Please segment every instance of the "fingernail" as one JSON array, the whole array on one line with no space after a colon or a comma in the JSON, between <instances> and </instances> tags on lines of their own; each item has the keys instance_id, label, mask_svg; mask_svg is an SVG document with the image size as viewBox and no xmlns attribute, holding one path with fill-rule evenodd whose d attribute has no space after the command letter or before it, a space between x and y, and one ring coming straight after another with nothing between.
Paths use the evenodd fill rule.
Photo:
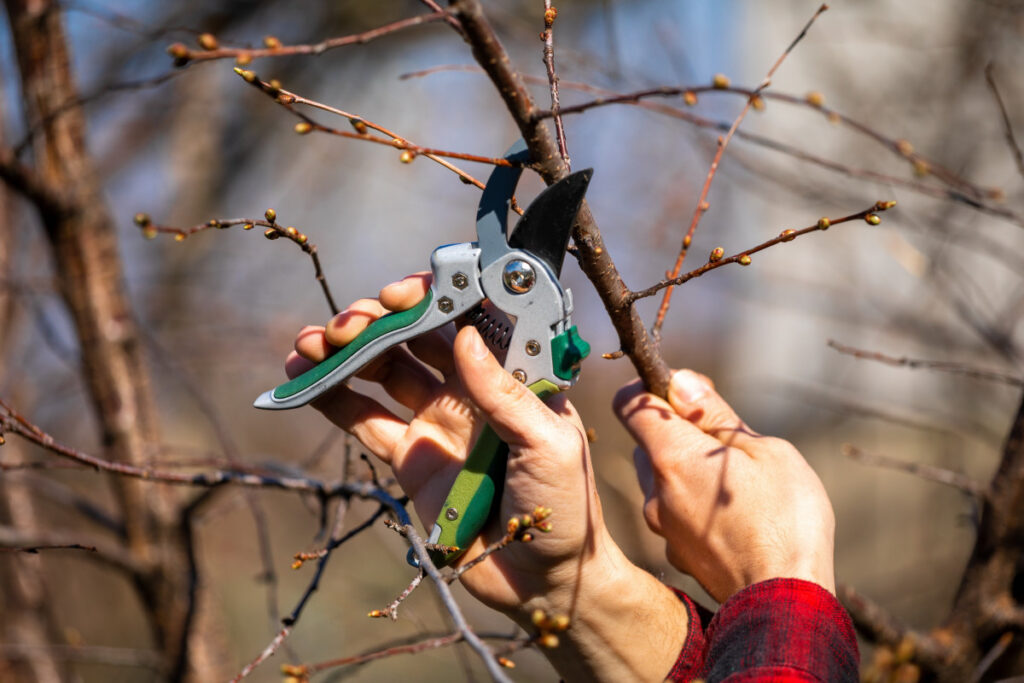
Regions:
<instances>
[{"instance_id":1,"label":"fingernail","mask_svg":"<svg viewBox=\"0 0 1024 683\"><path fill-rule=\"evenodd\" d=\"M709 388L705 382L694 372L687 370L680 370L673 375L670 385L670 389L677 401L685 403L690 403L698 401L708 393Z\"/></svg>"},{"instance_id":2,"label":"fingernail","mask_svg":"<svg viewBox=\"0 0 1024 683\"><path fill-rule=\"evenodd\" d=\"M469 336L468 345L468 351L471 357L477 360L481 360L485 358L489 352L482 338L475 328L471 328L467 335Z\"/></svg>"}]
</instances>

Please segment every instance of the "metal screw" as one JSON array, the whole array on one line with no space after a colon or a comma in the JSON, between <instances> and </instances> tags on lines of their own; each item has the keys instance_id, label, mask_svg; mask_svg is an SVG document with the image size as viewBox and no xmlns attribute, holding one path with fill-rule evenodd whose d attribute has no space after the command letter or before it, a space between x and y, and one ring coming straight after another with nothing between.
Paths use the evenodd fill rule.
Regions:
<instances>
[{"instance_id":1,"label":"metal screw","mask_svg":"<svg viewBox=\"0 0 1024 683\"><path fill-rule=\"evenodd\" d=\"M465 274L461 272L456 272L452 277L452 284L456 289L460 290L464 290L468 285L468 279Z\"/></svg>"},{"instance_id":2,"label":"metal screw","mask_svg":"<svg viewBox=\"0 0 1024 683\"><path fill-rule=\"evenodd\" d=\"M449 297L443 297L438 300L437 305L439 310L444 313L451 313L454 307L453 302Z\"/></svg>"},{"instance_id":3,"label":"metal screw","mask_svg":"<svg viewBox=\"0 0 1024 683\"><path fill-rule=\"evenodd\" d=\"M506 287L509 291L517 294L521 294L530 291L534 285L536 280L536 275L532 266L527 262L520 260L512 260L507 263L503 270L503 281Z\"/></svg>"},{"instance_id":4,"label":"metal screw","mask_svg":"<svg viewBox=\"0 0 1024 683\"><path fill-rule=\"evenodd\" d=\"M527 377L526 373L522 369L518 369L512 372L513 378L520 382L525 384Z\"/></svg>"},{"instance_id":5,"label":"metal screw","mask_svg":"<svg viewBox=\"0 0 1024 683\"><path fill-rule=\"evenodd\" d=\"M451 507L446 510L445 515L446 519L450 521L455 521L459 517L459 513L457 509Z\"/></svg>"},{"instance_id":6,"label":"metal screw","mask_svg":"<svg viewBox=\"0 0 1024 683\"><path fill-rule=\"evenodd\" d=\"M529 340L525 346L526 353L531 356L535 356L539 354L541 350L541 345L535 340Z\"/></svg>"}]
</instances>

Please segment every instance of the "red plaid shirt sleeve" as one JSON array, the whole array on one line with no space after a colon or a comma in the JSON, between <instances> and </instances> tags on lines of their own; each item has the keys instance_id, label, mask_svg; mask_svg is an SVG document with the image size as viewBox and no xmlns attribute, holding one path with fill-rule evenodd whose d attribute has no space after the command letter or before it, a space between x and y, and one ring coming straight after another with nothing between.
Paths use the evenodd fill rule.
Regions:
<instances>
[{"instance_id":1,"label":"red plaid shirt sleeve","mask_svg":"<svg viewBox=\"0 0 1024 683\"><path fill-rule=\"evenodd\" d=\"M758 681L795 682L857 682L859 655L851 620L834 596L816 584L795 579L774 579L748 587L728 599L714 615L695 604L687 595L676 591L689 612L689 633L668 680L683 682L699 679L712 683L748 683Z\"/></svg>"}]
</instances>

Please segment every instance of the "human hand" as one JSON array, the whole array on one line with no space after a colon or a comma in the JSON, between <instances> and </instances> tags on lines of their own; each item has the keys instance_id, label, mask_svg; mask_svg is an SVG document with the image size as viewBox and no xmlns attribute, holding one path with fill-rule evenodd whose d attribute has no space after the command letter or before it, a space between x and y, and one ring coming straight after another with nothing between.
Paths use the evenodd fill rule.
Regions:
<instances>
[{"instance_id":1,"label":"human hand","mask_svg":"<svg viewBox=\"0 0 1024 683\"><path fill-rule=\"evenodd\" d=\"M650 528L666 539L666 555L673 566L693 576L716 600L723 601L745 586L778 577L806 579L835 593L833 559L835 515L821 481L796 449L785 440L759 435L748 428L716 391L708 378L688 370L677 371L671 379L668 402L644 391L638 380L620 390L613 401L616 413L638 443L634 458L640 484L645 496L644 515Z\"/></svg>"},{"instance_id":2,"label":"human hand","mask_svg":"<svg viewBox=\"0 0 1024 683\"><path fill-rule=\"evenodd\" d=\"M579 417L564 395L556 395L545 404L497 363L472 325L455 333L446 328L409 341L407 350L396 347L360 372L359 377L380 384L393 399L413 412L405 421L368 396L342 385L312 404L338 426L355 435L373 453L392 468L400 486L411 497L420 518L429 529L485 420L509 447L509 459L499 518L490 522L458 563L467 562L504 534L505 520L543 505L554 509L553 530L526 544L516 543L490 556L462 576L461 581L474 596L528 628L533 609L571 616L573 627L563 637L563 646L547 654L563 676L593 680L660 680L671 665L685 635L686 618L680 603L665 587L627 560L607 532L595 487L588 446ZM409 309L421 299L430 285L430 274L416 274L381 290L379 298L358 300L323 327L304 327L285 366L291 378L324 359L334 347L350 343L368 324L387 312ZM636 646L636 634L652 629L644 647Z\"/></svg>"}]
</instances>

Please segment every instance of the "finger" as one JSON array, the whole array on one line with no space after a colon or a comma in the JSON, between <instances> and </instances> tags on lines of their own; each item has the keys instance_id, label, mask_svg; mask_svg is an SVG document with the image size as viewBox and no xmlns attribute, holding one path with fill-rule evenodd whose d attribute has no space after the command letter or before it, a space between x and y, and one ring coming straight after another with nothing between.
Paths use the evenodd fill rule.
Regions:
<instances>
[{"instance_id":1,"label":"finger","mask_svg":"<svg viewBox=\"0 0 1024 683\"><path fill-rule=\"evenodd\" d=\"M325 337L325 328L321 326L304 326L297 335L294 344L294 348L298 355L314 363L322 362L334 349L327 341Z\"/></svg>"},{"instance_id":2,"label":"finger","mask_svg":"<svg viewBox=\"0 0 1024 683\"><path fill-rule=\"evenodd\" d=\"M432 272L424 271L407 276L402 280L386 286L379 292L379 300L384 307L391 311L402 311L410 309L422 300L430 286L432 281Z\"/></svg>"},{"instance_id":3,"label":"finger","mask_svg":"<svg viewBox=\"0 0 1024 683\"><path fill-rule=\"evenodd\" d=\"M287 378L292 379L315 367L316 363L303 357L296 351L292 351L287 356L285 362L285 370Z\"/></svg>"},{"instance_id":4,"label":"finger","mask_svg":"<svg viewBox=\"0 0 1024 683\"><path fill-rule=\"evenodd\" d=\"M735 446L742 448L753 439L761 436L754 432L742 421L728 404L715 390L710 380L706 377L690 370L679 370L672 377L669 390L669 402L676 413L693 424L702 431L726 445Z\"/></svg>"},{"instance_id":5,"label":"finger","mask_svg":"<svg viewBox=\"0 0 1024 683\"><path fill-rule=\"evenodd\" d=\"M364 368L358 375L360 379L379 383L392 398L411 410L418 411L424 404L433 399L436 392L440 389L441 381L422 363L404 348L397 347L390 350L377 361Z\"/></svg>"},{"instance_id":6,"label":"finger","mask_svg":"<svg viewBox=\"0 0 1024 683\"><path fill-rule=\"evenodd\" d=\"M390 466L396 445L408 430L408 424L379 403L371 398L361 394L344 385L340 385L331 392L315 400L312 405L333 423L345 431L351 433L369 450Z\"/></svg>"},{"instance_id":7,"label":"finger","mask_svg":"<svg viewBox=\"0 0 1024 683\"><path fill-rule=\"evenodd\" d=\"M650 499L654 491L654 477L650 459L646 451L639 447L634 449L633 458L639 484L645 499Z\"/></svg>"},{"instance_id":8,"label":"finger","mask_svg":"<svg viewBox=\"0 0 1024 683\"><path fill-rule=\"evenodd\" d=\"M353 341L368 325L388 312L376 299L358 299L329 321L325 330L325 336L328 343L335 347L342 347Z\"/></svg>"},{"instance_id":9,"label":"finger","mask_svg":"<svg viewBox=\"0 0 1024 683\"><path fill-rule=\"evenodd\" d=\"M646 391L638 379L619 390L613 400L613 410L643 451L647 454L651 468L656 478L684 478L695 484L707 478L720 460L707 457L723 450L722 443L702 432L698 427L679 416L667 402Z\"/></svg>"},{"instance_id":10,"label":"finger","mask_svg":"<svg viewBox=\"0 0 1024 683\"><path fill-rule=\"evenodd\" d=\"M512 448L559 450L553 442L565 437L566 424L526 387L505 371L490 352L475 327L467 326L458 333L454 347L455 367L469 397L481 411L498 436Z\"/></svg>"},{"instance_id":11,"label":"finger","mask_svg":"<svg viewBox=\"0 0 1024 683\"><path fill-rule=\"evenodd\" d=\"M453 340L454 326L445 326L445 328L419 336L408 341L407 346L414 356L422 362L438 370L446 379L455 373L455 368L453 356Z\"/></svg>"}]
</instances>

